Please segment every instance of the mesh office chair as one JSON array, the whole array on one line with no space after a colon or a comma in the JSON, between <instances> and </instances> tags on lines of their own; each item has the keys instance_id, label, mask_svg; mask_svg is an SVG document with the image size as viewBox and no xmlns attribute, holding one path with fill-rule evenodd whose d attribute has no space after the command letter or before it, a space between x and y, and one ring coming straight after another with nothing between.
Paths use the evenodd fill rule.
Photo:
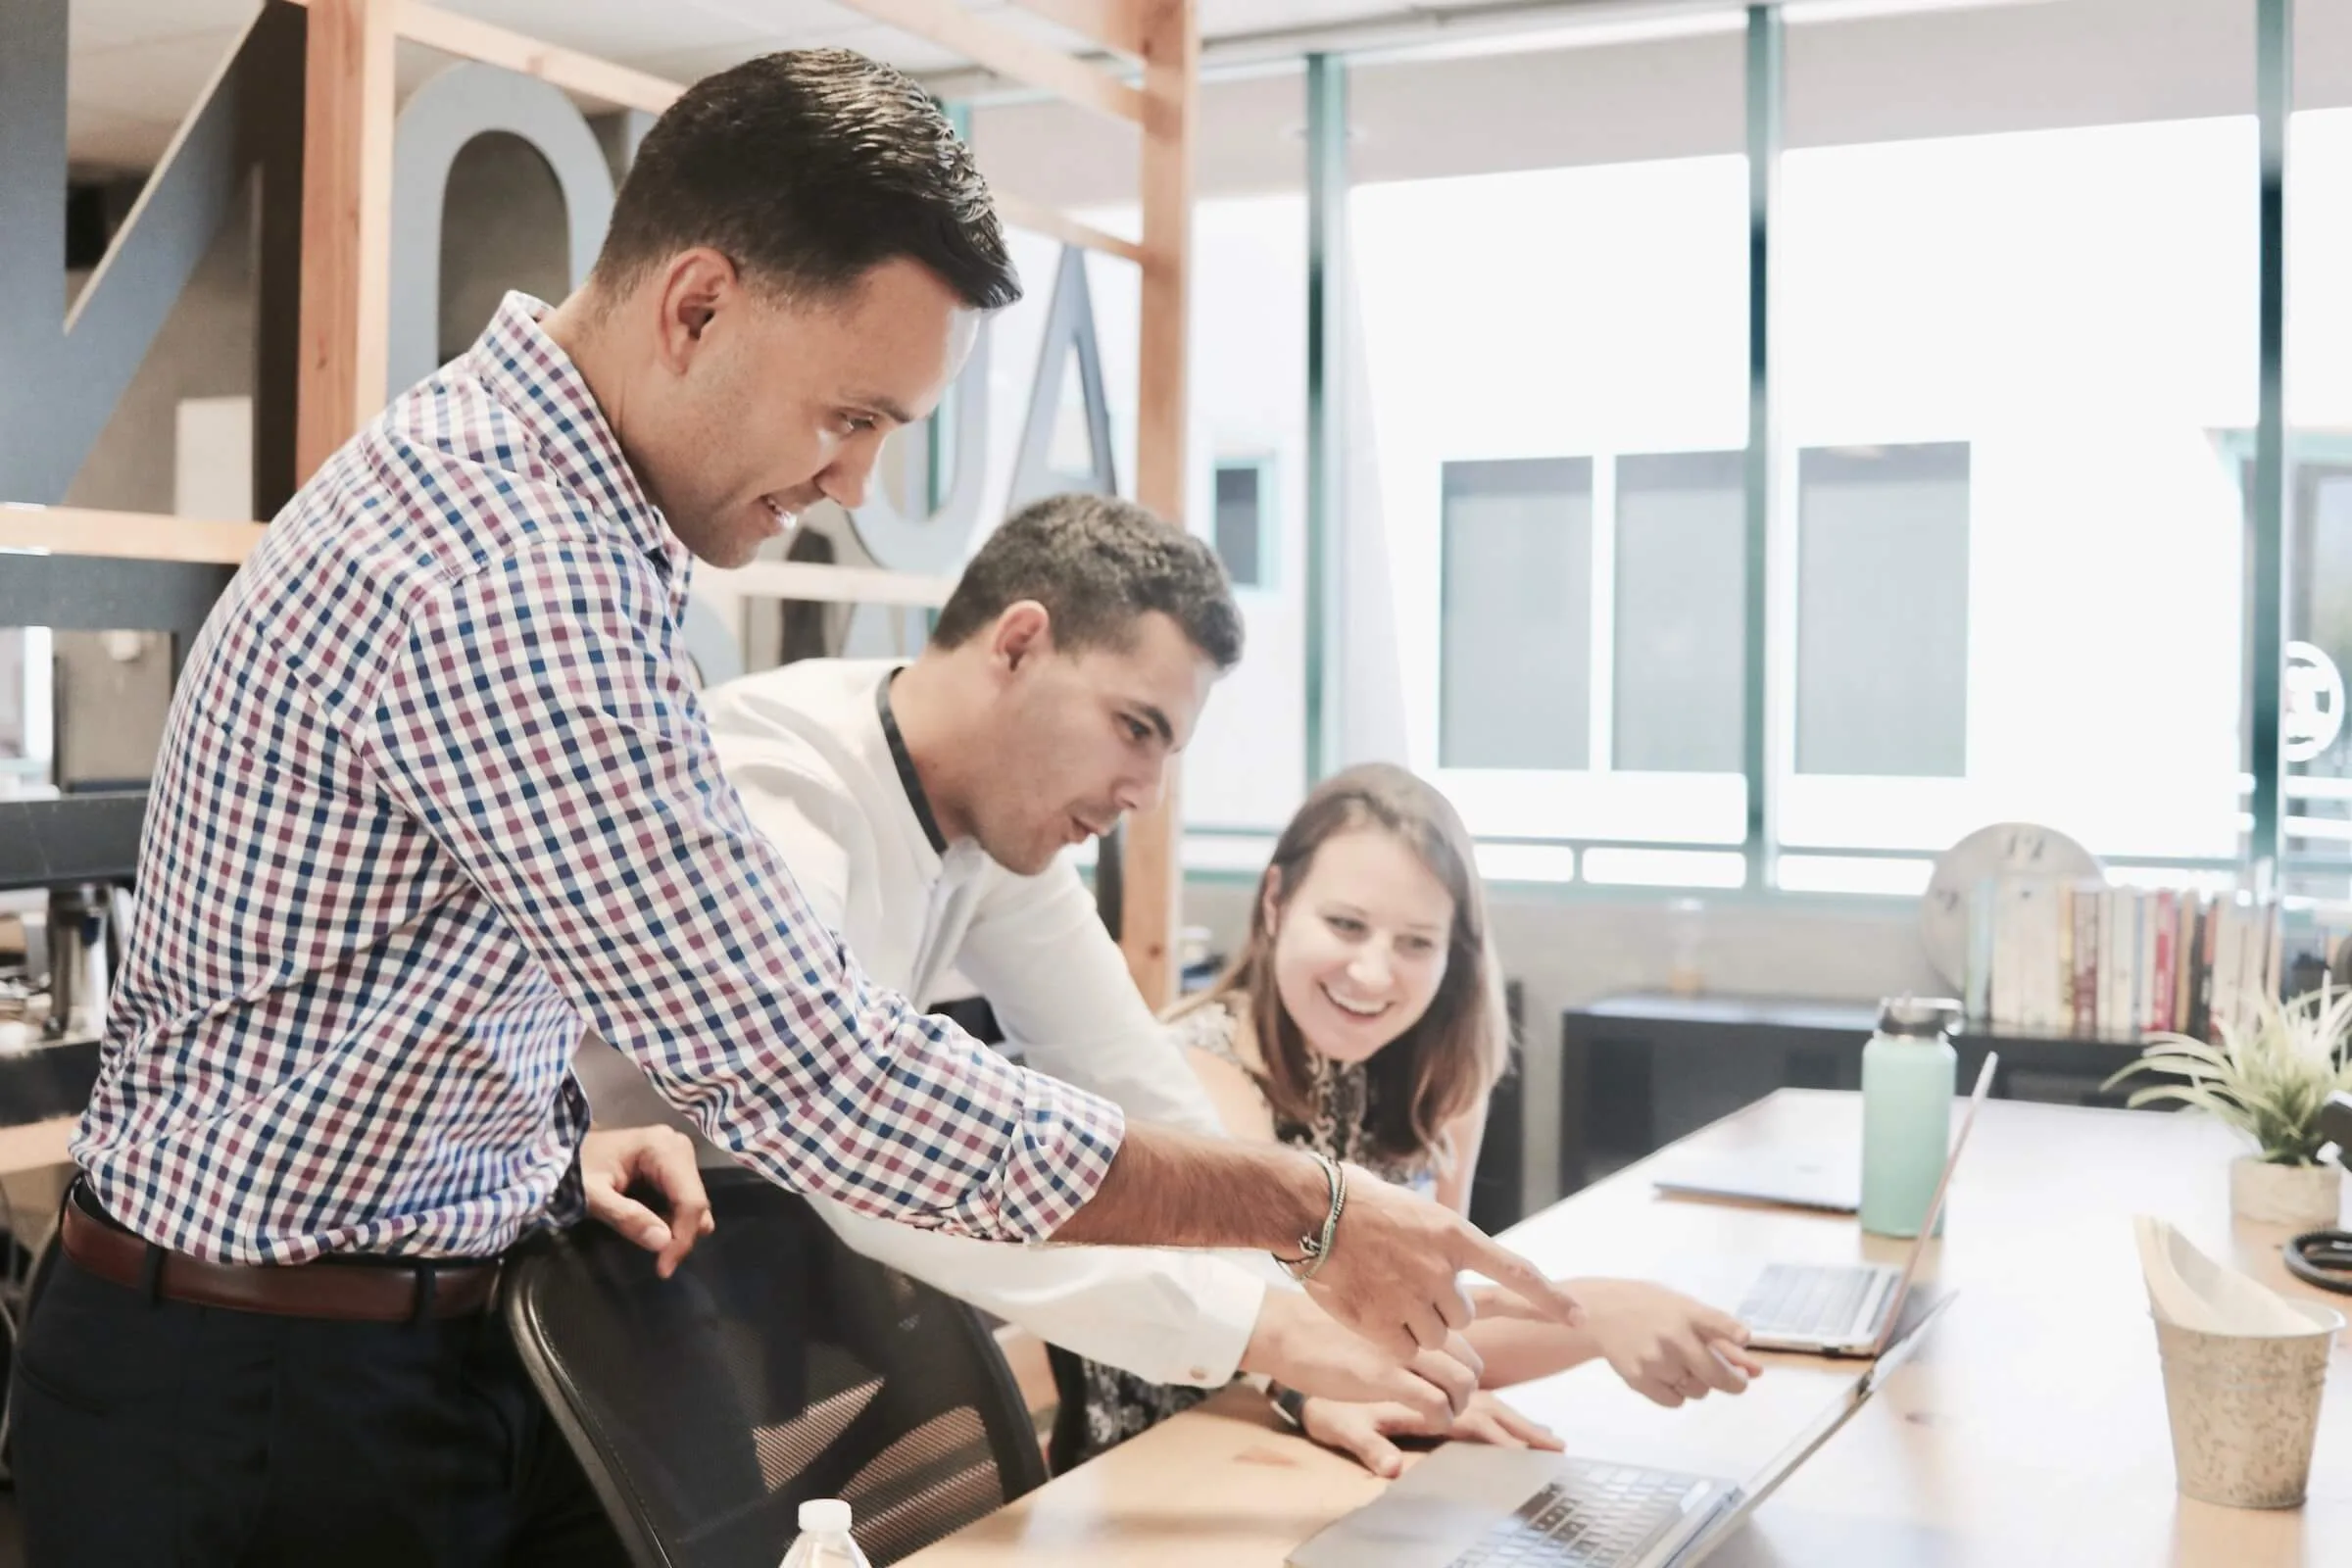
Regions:
<instances>
[{"instance_id":1,"label":"mesh office chair","mask_svg":"<svg viewBox=\"0 0 2352 1568\"><path fill-rule=\"evenodd\" d=\"M653 1256L599 1224L535 1241L509 1259L503 1304L520 1355L636 1561L647 1568L775 1568L795 1535L799 1501L837 1495L853 1503L857 1540L878 1568L906 1555L1044 1482L1045 1470L1024 1402L993 1340L967 1306L846 1249L801 1199L744 1171L706 1171L716 1224L668 1282L656 1278Z\"/></svg>"}]
</instances>

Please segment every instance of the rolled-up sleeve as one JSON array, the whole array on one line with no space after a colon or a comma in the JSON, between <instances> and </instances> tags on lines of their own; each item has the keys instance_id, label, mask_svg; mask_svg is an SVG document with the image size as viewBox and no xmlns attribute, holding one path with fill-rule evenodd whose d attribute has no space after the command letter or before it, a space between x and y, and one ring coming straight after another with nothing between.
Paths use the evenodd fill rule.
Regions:
<instances>
[{"instance_id":1,"label":"rolled-up sleeve","mask_svg":"<svg viewBox=\"0 0 2352 1568\"><path fill-rule=\"evenodd\" d=\"M681 664L648 628L665 625L664 585L652 564L601 539L549 540L460 579L409 616L369 715L369 759L388 795L425 825L455 865L494 905L562 995L711 1139L784 1186L837 1200L855 1212L985 1240L1038 1240L1054 1234L1098 1189L1125 1129L1116 1105L1012 1064L861 975L840 939L812 917L776 850L751 826L720 769Z\"/></svg>"}]
</instances>

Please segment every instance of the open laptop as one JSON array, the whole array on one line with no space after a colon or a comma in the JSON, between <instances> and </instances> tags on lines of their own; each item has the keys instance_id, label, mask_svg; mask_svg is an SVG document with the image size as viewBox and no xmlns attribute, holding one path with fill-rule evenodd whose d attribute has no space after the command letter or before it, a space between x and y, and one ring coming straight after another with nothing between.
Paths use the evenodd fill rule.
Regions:
<instances>
[{"instance_id":1,"label":"open laptop","mask_svg":"<svg viewBox=\"0 0 2352 1568\"><path fill-rule=\"evenodd\" d=\"M1460 1442L1448 1444L1424 1458L1374 1501L1339 1520L1289 1554L1289 1568L1692 1568L1734 1536L1759 1505L1855 1413L1910 1355L1950 1298L1931 1310L1765 1467L1742 1485L1715 1477Z\"/></svg>"},{"instance_id":2,"label":"open laptop","mask_svg":"<svg viewBox=\"0 0 2352 1568\"><path fill-rule=\"evenodd\" d=\"M1851 1356L1878 1356L1892 1338L1924 1250L1936 1230L1953 1175L1979 1110L1987 1096L1998 1062L1997 1054L1988 1052L1951 1146L1920 1232L1900 1269L1886 1264L1769 1264L1748 1283L1734 1313L1749 1328L1751 1348Z\"/></svg>"}]
</instances>

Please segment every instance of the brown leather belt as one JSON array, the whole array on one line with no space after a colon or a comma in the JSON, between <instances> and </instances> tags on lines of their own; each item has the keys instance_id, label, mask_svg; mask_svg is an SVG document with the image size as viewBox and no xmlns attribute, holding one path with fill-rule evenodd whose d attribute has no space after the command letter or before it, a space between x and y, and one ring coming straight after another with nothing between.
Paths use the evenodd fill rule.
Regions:
<instances>
[{"instance_id":1,"label":"brown leather belt","mask_svg":"<svg viewBox=\"0 0 2352 1568\"><path fill-rule=\"evenodd\" d=\"M64 1252L84 1269L114 1283L188 1303L245 1311L339 1321L402 1322L424 1316L448 1319L481 1311L491 1300L500 1268L495 1262L458 1262L386 1265L318 1262L290 1265L218 1264L159 1249L87 1213L76 1200L70 1199L63 1207L61 1242ZM158 1258L153 1279L149 1274L151 1254Z\"/></svg>"}]
</instances>

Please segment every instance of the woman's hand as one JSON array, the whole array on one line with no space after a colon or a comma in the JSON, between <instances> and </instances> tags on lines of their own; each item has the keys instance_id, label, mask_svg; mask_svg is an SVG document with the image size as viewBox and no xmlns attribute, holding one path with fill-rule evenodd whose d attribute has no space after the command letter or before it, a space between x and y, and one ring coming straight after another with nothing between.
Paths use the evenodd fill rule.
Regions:
<instances>
[{"instance_id":1,"label":"woman's hand","mask_svg":"<svg viewBox=\"0 0 2352 1568\"><path fill-rule=\"evenodd\" d=\"M1711 1391L1740 1394L1764 1367L1745 1350L1747 1329L1734 1317L1661 1286L1631 1280L1575 1281L1570 1288L1587 1311L1585 1327L1599 1352L1624 1382L1658 1404L1671 1407L1705 1396Z\"/></svg>"},{"instance_id":2,"label":"woman's hand","mask_svg":"<svg viewBox=\"0 0 2352 1568\"><path fill-rule=\"evenodd\" d=\"M1306 1435L1320 1445L1353 1456L1375 1475L1391 1480L1401 1472L1402 1454L1391 1439L1397 1436L1440 1437L1510 1447L1536 1447L1558 1451L1563 1444L1546 1428L1516 1411L1492 1394L1481 1392L1474 1396L1465 1411L1445 1421L1434 1421L1404 1404L1392 1402L1355 1403L1317 1398L1304 1400L1300 1419Z\"/></svg>"}]
</instances>

